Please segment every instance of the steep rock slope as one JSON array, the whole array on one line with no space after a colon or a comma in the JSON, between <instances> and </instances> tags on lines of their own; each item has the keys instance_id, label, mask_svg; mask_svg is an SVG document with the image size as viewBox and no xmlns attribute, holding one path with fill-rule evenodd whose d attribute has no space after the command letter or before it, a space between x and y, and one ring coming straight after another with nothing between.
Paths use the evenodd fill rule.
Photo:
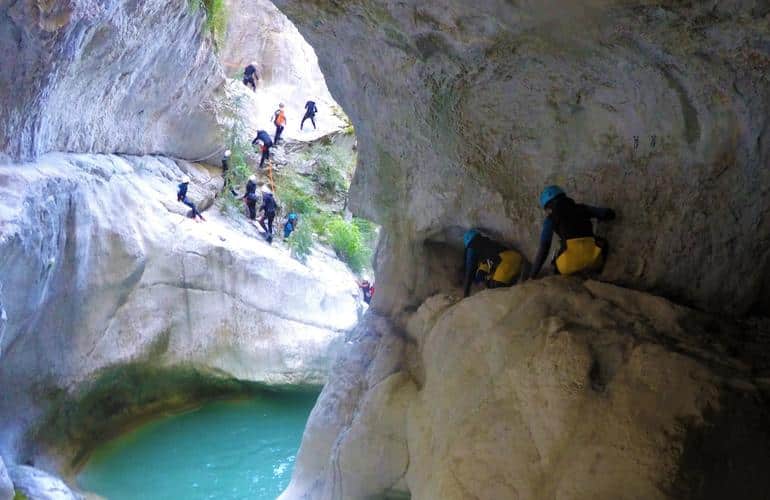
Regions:
<instances>
[{"instance_id":1,"label":"steep rock slope","mask_svg":"<svg viewBox=\"0 0 770 500\"><path fill-rule=\"evenodd\" d=\"M176 200L176 182L185 170L193 179L189 197L205 207L221 187L221 180L203 168L163 158L50 154L34 164L0 166L0 266L2 305L6 319L0 345L0 382L3 388L0 410L3 453L12 453L24 431L49 409L49 405L78 390L111 367L130 364L162 368L200 369L215 376L274 385L323 384L332 353L358 318L357 290L353 275L335 258L316 253L305 266L290 258L286 251L268 246L252 226L237 216L235 222L213 210L206 212L207 222L197 224L184 216L188 209ZM140 375L137 380L152 383L150 375Z\"/></svg>"},{"instance_id":2,"label":"steep rock slope","mask_svg":"<svg viewBox=\"0 0 770 500\"><path fill-rule=\"evenodd\" d=\"M93 152L138 154L163 153L192 160L210 154L221 142L215 111L215 93L224 77L213 50L204 20L205 10L191 11L188 0L103 1L71 0L56 2L30 0L0 1L0 131L0 151L15 158L31 158L49 151Z\"/></svg>"},{"instance_id":3,"label":"steep rock slope","mask_svg":"<svg viewBox=\"0 0 770 500\"><path fill-rule=\"evenodd\" d=\"M757 1L628 3L621 0L526 2L482 0L472 4L458 0L436 2L379 0L326 2L275 1L316 49L334 97L349 111L359 138L360 161L351 196L352 209L383 224L391 236L382 240L378 305L384 311L395 312L442 289L431 266L442 259L431 242L458 242L462 227L481 226L533 256L542 215L536 197L546 183L559 183L581 201L615 207L620 217L606 232L616 257L609 259L603 278L686 301L703 309L742 313L752 309L769 312L770 250L770 188L768 120L770 52L767 3Z\"/></svg>"},{"instance_id":4,"label":"steep rock slope","mask_svg":"<svg viewBox=\"0 0 770 500\"><path fill-rule=\"evenodd\" d=\"M485 291L463 302L444 294L429 298L407 321L406 332L376 315L368 315L351 336L309 420L292 482L281 499L361 499L408 493L414 499L689 498L753 498L770 487L763 471L770 463L770 419L767 378L756 378L744 361L724 354L733 336L742 333L731 325L646 294L596 282L551 278L504 290Z\"/></svg>"}]
</instances>

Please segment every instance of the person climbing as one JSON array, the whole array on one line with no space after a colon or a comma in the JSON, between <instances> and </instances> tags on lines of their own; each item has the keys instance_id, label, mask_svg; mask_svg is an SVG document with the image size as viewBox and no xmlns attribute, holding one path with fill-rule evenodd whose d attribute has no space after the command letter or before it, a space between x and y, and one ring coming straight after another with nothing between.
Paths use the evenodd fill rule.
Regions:
<instances>
[{"instance_id":1,"label":"person climbing","mask_svg":"<svg viewBox=\"0 0 770 500\"><path fill-rule=\"evenodd\" d=\"M267 185L262 185L262 204L258 210L262 213L258 221L258 222L265 232L267 241L272 244L273 226L276 210L276 203L273 195L270 189ZM265 223L265 219L267 219L267 226Z\"/></svg>"},{"instance_id":2,"label":"person climbing","mask_svg":"<svg viewBox=\"0 0 770 500\"><path fill-rule=\"evenodd\" d=\"M248 209L249 215L250 220L256 220L256 203L258 199L258 195L256 193L257 186L256 179L256 175L251 175L248 179L246 186L246 191L243 197L243 199Z\"/></svg>"},{"instance_id":3,"label":"person climbing","mask_svg":"<svg viewBox=\"0 0 770 500\"><path fill-rule=\"evenodd\" d=\"M188 199L187 194L188 187L190 180L188 175L183 176L179 185L178 184L177 200L183 203L192 209L192 217L197 223L197 218L200 218L200 220L205 221L205 219L201 213L197 209L194 203Z\"/></svg>"},{"instance_id":4,"label":"person climbing","mask_svg":"<svg viewBox=\"0 0 770 500\"><path fill-rule=\"evenodd\" d=\"M279 103L279 109L274 112L273 118L273 122L276 127L276 131L275 136L273 143L277 145L280 139L286 124L286 118L284 110L284 103Z\"/></svg>"},{"instance_id":5,"label":"person climbing","mask_svg":"<svg viewBox=\"0 0 770 500\"><path fill-rule=\"evenodd\" d=\"M229 187L229 191L234 196L238 196L234 189L228 185L230 181L228 176L229 166L229 159L231 155L231 150L226 149L221 160L223 181L223 191Z\"/></svg>"},{"instance_id":6,"label":"person climbing","mask_svg":"<svg viewBox=\"0 0 770 500\"><path fill-rule=\"evenodd\" d=\"M252 62L245 67L243 77L243 82L247 87L251 87L254 92L256 91L256 83L259 79L257 73L256 63Z\"/></svg>"},{"instance_id":7,"label":"person climbing","mask_svg":"<svg viewBox=\"0 0 770 500\"><path fill-rule=\"evenodd\" d=\"M560 238L563 245L553 263L557 273L567 275L583 272L600 272L604 265L608 248L607 241L594 235L592 220L609 221L615 219L615 213L612 209L596 207L576 203L558 186L552 185L545 188L540 196L540 204L547 214L542 229L539 248L530 276L536 278L550 250L554 231Z\"/></svg>"},{"instance_id":8,"label":"person climbing","mask_svg":"<svg viewBox=\"0 0 770 500\"><path fill-rule=\"evenodd\" d=\"M517 251L509 249L499 243L484 236L476 229L471 229L465 232L463 239L465 248L464 259L464 297L468 297L473 282L486 281L488 288L494 288L514 285L518 280L523 268L523 258Z\"/></svg>"},{"instance_id":9,"label":"person climbing","mask_svg":"<svg viewBox=\"0 0 770 500\"><path fill-rule=\"evenodd\" d=\"M305 105L306 112L302 120L300 129L303 129L304 122L308 119L310 119L313 125L314 129L317 129L316 124L314 118L317 112L317 108L314 101L307 101Z\"/></svg>"},{"instance_id":10,"label":"person climbing","mask_svg":"<svg viewBox=\"0 0 770 500\"><path fill-rule=\"evenodd\" d=\"M291 211L287 216L286 221L284 225L284 240L288 238L291 234L297 227L299 219L297 214Z\"/></svg>"},{"instance_id":11,"label":"person climbing","mask_svg":"<svg viewBox=\"0 0 770 500\"><path fill-rule=\"evenodd\" d=\"M252 141L252 145L255 145L261 153L261 160L259 166L260 169L264 167L264 163L269 159L270 149L273 145L273 141L267 132L263 130L258 130L256 138Z\"/></svg>"},{"instance_id":12,"label":"person climbing","mask_svg":"<svg viewBox=\"0 0 770 500\"><path fill-rule=\"evenodd\" d=\"M375 288L373 284L372 284L366 279L365 279L357 283L363 294L363 299L366 304L370 304L371 301L375 292Z\"/></svg>"}]
</instances>

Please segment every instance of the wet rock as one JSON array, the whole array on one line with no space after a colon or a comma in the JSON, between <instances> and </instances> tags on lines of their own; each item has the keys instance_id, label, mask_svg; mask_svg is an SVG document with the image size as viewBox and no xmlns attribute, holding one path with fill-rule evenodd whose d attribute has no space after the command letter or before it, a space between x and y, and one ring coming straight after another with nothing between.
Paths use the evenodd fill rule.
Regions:
<instances>
[{"instance_id":1,"label":"wet rock","mask_svg":"<svg viewBox=\"0 0 770 500\"><path fill-rule=\"evenodd\" d=\"M83 500L82 496L73 492L63 481L41 470L28 466L10 466L9 472L17 492L24 494L29 500Z\"/></svg>"},{"instance_id":2,"label":"wet rock","mask_svg":"<svg viewBox=\"0 0 770 500\"><path fill-rule=\"evenodd\" d=\"M14 496L14 487L11 480L5 465L1 457L0 458L0 500L12 500Z\"/></svg>"}]
</instances>

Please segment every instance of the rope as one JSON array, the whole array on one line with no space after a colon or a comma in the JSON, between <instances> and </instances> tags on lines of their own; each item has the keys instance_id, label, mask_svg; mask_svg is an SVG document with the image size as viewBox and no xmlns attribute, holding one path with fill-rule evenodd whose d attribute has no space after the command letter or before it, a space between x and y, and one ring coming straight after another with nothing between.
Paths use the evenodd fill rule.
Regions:
<instances>
[{"instance_id":1,"label":"rope","mask_svg":"<svg viewBox=\"0 0 770 500\"><path fill-rule=\"evenodd\" d=\"M271 186L271 188L272 192L277 194L275 188L275 184L273 179L272 170L272 160L268 160L268 176Z\"/></svg>"}]
</instances>

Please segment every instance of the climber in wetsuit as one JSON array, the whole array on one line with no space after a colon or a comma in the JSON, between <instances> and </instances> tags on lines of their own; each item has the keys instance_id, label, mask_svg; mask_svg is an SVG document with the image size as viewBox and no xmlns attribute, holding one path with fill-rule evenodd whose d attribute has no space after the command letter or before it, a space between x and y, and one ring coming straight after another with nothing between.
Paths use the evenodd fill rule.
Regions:
<instances>
[{"instance_id":1,"label":"climber in wetsuit","mask_svg":"<svg viewBox=\"0 0 770 500\"><path fill-rule=\"evenodd\" d=\"M256 65L255 63L251 63L245 67L244 72L243 78L243 82L247 87L251 87L253 91L256 91L256 83L258 79Z\"/></svg>"},{"instance_id":2,"label":"climber in wetsuit","mask_svg":"<svg viewBox=\"0 0 770 500\"><path fill-rule=\"evenodd\" d=\"M502 245L480 234L478 230L472 229L466 232L463 238L465 247L464 260L464 297L468 297L473 282L487 281L487 288L494 288L514 285L518 280L523 267L523 260L521 254Z\"/></svg>"},{"instance_id":3,"label":"climber in wetsuit","mask_svg":"<svg viewBox=\"0 0 770 500\"><path fill-rule=\"evenodd\" d=\"M187 175L182 177L181 182L178 186L177 199L178 201L183 203L192 209L192 218L197 221L197 218L200 218L200 220L205 221L205 219L201 213L197 209L194 203L187 198L187 192L190 179Z\"/></svg>"},{"instance_id":4,"label":"climber in wetsuit","mask_svg":"<svg viewBox=\"0 0 770 500\"><path fill-rule=\"evenodd\" d=\"M314 101L307 101L305 105L306 112L302 120L300 129L303 129L304 122L309 118L315 130L316 128L316 124L314 118L317 112L317 108Z\"/></svg>"},{"instance_id":5,"label":"climber in wetsuit","mask_svg":"<svg viewBox=\"0 0 770 500\"><path fill-rule=\"evenodd\" d=\"M273 195L270 189L266 185L262 187L262 204L259 210L263 213L258 220L258 222L265 232L267 241L272 244L273 227L273 223L275 216L277 206ZM265 225L265 219L267 219L267 225Z\"/></svg>"},{"instance_id":6,"label":"climber in wetsuit","mask_svg":"<svg viewBox=\"0 0 770 500\"><path fill-rule=\"evenodd\" d=\"M244 202L247 206L249 213L249 217L252 221L256 219L256 203L258 199L258 195L256 193L257 186L256 179L255 175L250 176L246 185L246 191L243 197Z\"/></svg>"},{"instance_id":7,"label":"climber in wetsuit","mask_svg":"<svg viewBox=\"0 0 770 500\"><path fill-rule=\"evenodd\" d=\"M256 137L252 142L252 144L258 147L261 153L261 160L259 166L260 169L264 167L264 163L269 159L270 149L273 145L273 141L270 136L267 132L263 130L259 130Z\"/></svg>"},{"instance_id":8,"label":"climber in wetsuit","mask_svg":"<svg viewBox=\"0 0 770 500\"><path fill-rule=\"evenodd\" d=\"M604 264L608 247L606 241L594 236L592 220L609 221L615 219L615 213L612 209L595 207L576 203L558 186L547 186L540 196L540 205L547 213L541 233L539 250L534 261L530 277L535 278L539 272L549 252L554 232L560 237L563 246L554 261L555 270L560 274L567 275L583 272L600 272Z\"/></svg>"}]
</instances>

